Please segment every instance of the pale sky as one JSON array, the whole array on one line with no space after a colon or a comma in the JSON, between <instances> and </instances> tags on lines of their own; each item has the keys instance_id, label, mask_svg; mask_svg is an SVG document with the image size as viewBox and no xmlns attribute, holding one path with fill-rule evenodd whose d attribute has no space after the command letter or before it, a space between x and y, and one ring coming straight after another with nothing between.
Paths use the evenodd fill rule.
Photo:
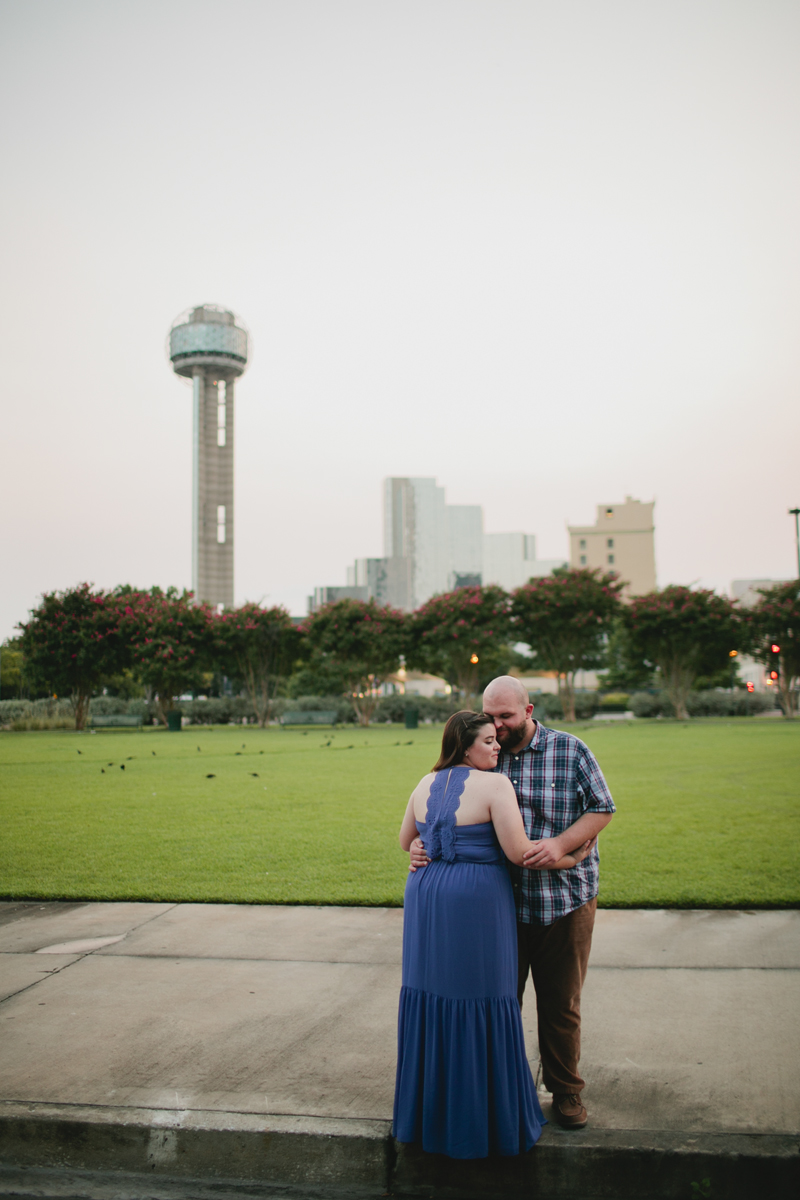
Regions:
<instances>
[{"instance_id":1,"label":"pale sky","mask_svg":"<svg viewBox=\"0 0 800 1200\"><path fill-rule=\"evenodd\" d=\"M483 505L487 530L536 533L540 557L567 556L566 523L590 523L597 503L655 499L658 579L727 589L733 578L792 576L795 529L786 509L800 505L800 7L795 0L280 0L0 0L2 350L4 371L0 636L9 636L43 591L88 582L190 586L191 389L169 370L164 343L172 319L188 306L208 301L235 309L253 333L253 364L236 388L236 598L281 603L300 614L314 585L342 584L353 558L382 554L381 481L385 475L435 475L452 503Z\"/></svg>"}]
</instances>

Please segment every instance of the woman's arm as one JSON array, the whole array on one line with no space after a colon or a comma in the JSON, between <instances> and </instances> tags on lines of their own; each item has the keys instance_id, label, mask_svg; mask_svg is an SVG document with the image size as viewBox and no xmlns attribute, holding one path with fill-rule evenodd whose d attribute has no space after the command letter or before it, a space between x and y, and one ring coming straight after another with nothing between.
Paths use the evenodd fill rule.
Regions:
<instances>
[{"instance_id":1,"label":"woman's arm","mask_svg":"<svg viewBox=\"0 0 800 1200\"><path fill-rule=\"evenodd\" d=\"M523 856L529 853L538 843L532 842L525 833L522 817L513 786L505 776L495 774L491 779L495 785L494 794L490 802L490 814L499 841L504 852L509 860L519 866L528 865L523 862ZM587 856L593 848L593 841L588 841L545 868L531 868L557 870L570 869Z\"/></svg>"},{"instance_id":2,"label":"woman's arm","mask_svg":"<svg viewBox=\"0 0 800 1200\"><path fill-rule=\"evenodd\" d=\"M415 789L410 798L407 807L401 826L399 838L401 848L407 853L410 849L412 841L418 837L418 831L416 827L414 805Z\"/></svg>"}]
</instances>

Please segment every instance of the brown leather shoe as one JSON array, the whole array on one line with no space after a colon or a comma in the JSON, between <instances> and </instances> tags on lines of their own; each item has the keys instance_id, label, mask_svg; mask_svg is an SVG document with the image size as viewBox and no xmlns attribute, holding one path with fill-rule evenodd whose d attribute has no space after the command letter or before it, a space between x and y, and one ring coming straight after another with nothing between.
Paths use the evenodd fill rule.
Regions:
<instances>
[{"instance_id":1,"label":"brown leather shoe","mask_svg":"<svg viewBox=\"0 0 800 1200\"><path fill-rule=\"evenodd\" d=\"M558 1124L567 1129L578 1129L586 1126L588 1119L587 1111L583 1104L579 1093L553 1094L552 1107L552 1115Z\"/></svg>"}]
</instances>

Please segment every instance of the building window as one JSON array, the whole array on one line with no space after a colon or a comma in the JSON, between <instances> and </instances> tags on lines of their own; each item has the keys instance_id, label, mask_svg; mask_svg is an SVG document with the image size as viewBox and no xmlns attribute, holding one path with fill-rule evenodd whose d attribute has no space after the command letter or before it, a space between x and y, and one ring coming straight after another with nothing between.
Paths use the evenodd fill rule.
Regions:
<instances>
[{"instance_id":1,"label":"building window","mask_svg":"<svg viewBox=\"0 0 800 1200\"><path fill-rule=\"evenodd\" d=\"M612 538L608 538L607 541L607 548L609 549L613 549L614 545L614 539Z\"/></svg>"},{"instance_id":2,"label":"building window","mask_svg":"<svg viewBox=\"0 0 800 1200\"><path fill-rule=\"evenodd\" d=\"M609 565L613 565L615 560L615 558L614 554L609 554L607 557L607 561Z\"/></svg>"},{"instance_id":3,"label":"building window","mask_svg":"<svg viewBox=\"0 0 800 1200\"><path fill-rule=\"evenodd\" d=\"M581 538L580 543L580 550L582 551L586 550L586 540Z\"/></svg>"},{"instance_id":4,"label":"building window","mask_svg":"<svg viewBox=\"0 0 800 1200\"><path fill-rule=\"evenodd\" d=\"M217 507L217 544L223 544L226 542L226 509L223 504Z\"/></svg>"},{"instance_id":5,"label":"building window","mask_svg":"<svg viewBox=\"0 0 800 1200\"><path fill-rule=\"evenodd\" d=\"M611 518L613 515L614 511L613 507L609 507L605 509L605 514L607 518Z\"/></svg>"},{"instance_id":6,"label":"building window","mask_svg":"<svg viewBox=\"0 0 800 1200\"><path fill-rule=\"evenodd\" d=\"M226 385L225 381L220 381L218 388L217 432L217 441L218 447L225 447L226 443Z\"/></svg>"},{"instance_id":7,"label":"building window","mask_svg":"<svg viewBox=\"0 0 800 1200\"><path fill-rule=\"evenodd\" d=\"M587 560L586 555L581 555L580 558L580 564L581 566L585 566L587 562Z\"/></svg>"}]
</instances>

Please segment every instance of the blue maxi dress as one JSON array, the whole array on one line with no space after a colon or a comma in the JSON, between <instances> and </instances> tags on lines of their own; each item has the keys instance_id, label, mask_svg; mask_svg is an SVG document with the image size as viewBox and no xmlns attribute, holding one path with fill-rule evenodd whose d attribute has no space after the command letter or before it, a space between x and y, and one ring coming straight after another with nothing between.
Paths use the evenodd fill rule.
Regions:
<instances>
[{"instance_id":1,"label":"blue maxi dress","mask_svg":"<svg viewBox=\"0 0 800 1200\"><path fill-rule=\"evenodd\" d=\"M538 1141L544 1121L525 1052L521 1013L516 996L517 974L516 922L512 886L492 823L456 826L456 813L470 769L456 767L436 773L429 797L425 822L416 823L431 864L407 877L404 905L403 960L398 1029L398 1054L393 1127L397 1141L419 1143L425 1151L461 1159L482 1158L492 1154L511 1156L528 1150Z\"/></svg>"}]
</instances>

